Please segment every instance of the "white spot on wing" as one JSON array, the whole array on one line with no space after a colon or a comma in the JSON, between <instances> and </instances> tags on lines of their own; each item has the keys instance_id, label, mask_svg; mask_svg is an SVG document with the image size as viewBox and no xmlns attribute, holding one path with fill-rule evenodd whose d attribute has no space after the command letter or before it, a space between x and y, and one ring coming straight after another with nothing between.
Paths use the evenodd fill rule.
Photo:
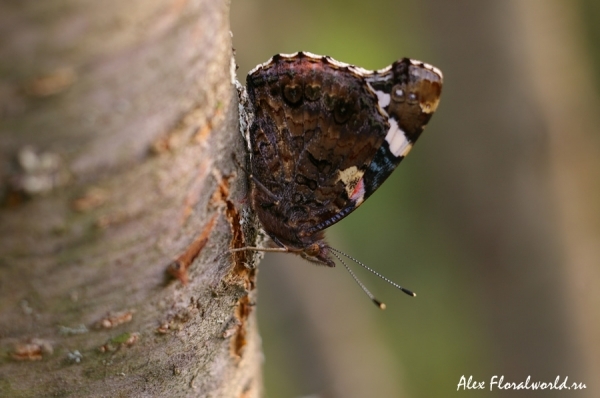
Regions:
<instances>
[{"instance_id":1,"label":"white spot on wing","mask_svg":"<svg viewBox=\"0 0 600 398\"><path fill-rule=\"evenodd\" d=\"M349 65L349 70L362 77L366 77L371 75L374 74L374 71L365 69L361 67L358 67L353 65Z\"/></svg>"},{"instance_id":2,"label":"white spot on wing","mask_svg":"<svg viewBox=\"0 0 600 398\"><path fill-rule=\"evenodd\" d=\"M352 166L346 169L338 171L338 181L342 181L345 187L348 197L352 198L354 192L357 185L361 180L364 174L364 172L360 170L355 166Z\"/></svg>"},{"instance_id":3,"label":"white spot on wing","mask_svg":"<svg viewBox=\"0 0 600 398\"><path fill-rule=\"evenodd\" d=\"M391 64L383 68L376 71L377 74L385 74L391 70L392 66Z\"/></svg>"},{"instance_id":4,"label":"white spot on wing","mask_svg":"<svg viewBox=\"0 0 600 398\"><path fill-rule=\"evenodd\" d=\"M253 74L259 70L273 62L273 58L271 57L266 62L259 64L252 69L248 72L248 75L252 75Z\"/></svg>"},{"instance_id":5,"label":"white spot on wing","mask_svg":"<svg viewBox=\"0 0 600 398\"><path fill-rule=\"evenodd\" d=\"M389 105L391 98L390 94L386 93L382 91L376 90L372 87L370 83L366 83L371 91L377 96L378 100L378 104L382 112L383 111L387 116L387 114L384 109L386 107Z\"/></svg>"},{"instance_id":6,"label":"white spot on wing","mask_svg":"<svg viewBox=\"0 0 600 398\"><path fill-rule=\"evenodd\" d=\"M316 59L314 60L319 60L323 58L323 56L319 55L309 52L303 51L302 53L309 58Z\"/></svg>"},{"instance_id":7,"label":"white spot on wing","mask_svg":"<svg viewBox=\"0 0 600 398\"><path fill-rule=\"evenodd\" d=\"M385 138L388 143L391 153L396 157L401 157L406 156L411 149L412 145L406 136L403 130L399 127L397 121L393 118L388 119L390 124L390 128Z\"/></svg>"},{"instance_id":8,"label":"white spot on wing","mask_svg":"<svg viewBox=\"0 0 600 398\"><path fill-rule=\"evenodd\" d=\"M333 66L334 65L340 68L343 68L351 66L350 64L344 63L336 60L329 56L325 56L325 57L329 63L330 62Z\"/></svg>"},{"instance_id":9,"label":"white spot on wing","mask_svg":"<svg viewBox=\"0 0 600 398\"><path fill-rule=\"evenodd\" d=\"M273 58L275 57L270 57L266 62L259 64L247 73L250 75L263 68L268 66L273 63ZM300 53L298 52L290 54L285 54L281 53L276 55L276 56L280 56L282 58L293 58L295 57ZM314 56L313 54L307 53L303 53L305 54L309 54L309 56Z\"/></svg>"}]
</instances>

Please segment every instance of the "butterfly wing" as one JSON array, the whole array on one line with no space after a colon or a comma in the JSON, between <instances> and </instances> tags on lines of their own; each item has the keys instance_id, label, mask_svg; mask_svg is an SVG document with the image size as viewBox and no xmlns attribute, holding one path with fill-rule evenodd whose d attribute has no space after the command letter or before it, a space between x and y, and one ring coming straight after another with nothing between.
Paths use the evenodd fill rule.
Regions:
<instances>
[{"instance_id":1,"label":"butterfly wing","mask_svg":"<svg viewBox=\"0 0 600 398\"><path fill-rule=\"evenodd\" d=\"M304 53L289 55L278 55L249 73L247 83L249 96L255 112L255 119L250 129L253 176L263 187L254 191L255 210L269 234L288 242L312 235L339 221L359 206L391 173L410 149L437 106L441 89L441 74L435 68L406 59L397 62L384 70L373 72L338 62L330 58Z\"/></svg>"}]
</instances>

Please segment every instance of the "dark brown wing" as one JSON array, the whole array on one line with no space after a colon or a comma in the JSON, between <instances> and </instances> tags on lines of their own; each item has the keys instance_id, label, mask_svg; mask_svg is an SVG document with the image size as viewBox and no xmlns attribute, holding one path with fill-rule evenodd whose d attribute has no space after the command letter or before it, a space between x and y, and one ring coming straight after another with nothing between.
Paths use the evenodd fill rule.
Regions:
<instances>
[{"instance_id":1,"label":"dark brown wing","mask_svg":"<svg viewBox=\"0 0 600 398\"><path fill-rule=\"evenodd\" d=\"M259 203L265 211L271 213L291 230L308 230L333 218L348 206L353 191L384 140L389 127L387 117L378 110L377 97L366 85L364 79L329 58L315 58L308 56L299 56L288 58L275 56L272 62L250 74L247 81L249 97L255 108L255 120L250 130L253 174L278 200L263 192L255 192L260 196Z\"/></svg>"},{"instance_id":2,"label":"dark brown wing","mask_svg":"<svg viewBox=\"0 0 600 398\"><path fill-rule=\"evenodd\" d=\"M250 129L253 175L267 189L258 189L254 194L255 209L268 233L289 243L309 237L340 220L355 209L380 186L410 150L437 107L441 91L442 79L441 72L432 66L409 59L403 59L380 71L373 72L338 62L330 58L304 53L290 55L277 55L250 73L247 80L248 92L255 111L255 120Z\"/></svg>"}]
</instances>

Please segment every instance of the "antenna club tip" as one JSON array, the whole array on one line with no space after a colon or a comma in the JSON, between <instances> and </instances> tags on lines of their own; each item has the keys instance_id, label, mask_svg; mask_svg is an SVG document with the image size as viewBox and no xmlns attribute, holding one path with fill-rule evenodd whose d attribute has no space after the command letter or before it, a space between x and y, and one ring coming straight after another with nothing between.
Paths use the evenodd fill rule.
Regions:
<instances>
[{"instance_id":1,"label":"antenna club tip","mask_svg":"<svg viewBox=\"0 0 600 398\"><path fill-rule=\"evenodd\" d=\"M380 309L385 311L386 307L385 303L381 302L376 299L373 299L374 304Z\"/></svg>"},{"instance_id":2,"label":"antenna club tip","mask_svg":"<svg viewBox=\"0 0 600 398\"><path fill-rule=\"evenodd\" d=\"M412 297L416 297L418 295L416 293L412 292Z\"/></svg>"}]
</instances>

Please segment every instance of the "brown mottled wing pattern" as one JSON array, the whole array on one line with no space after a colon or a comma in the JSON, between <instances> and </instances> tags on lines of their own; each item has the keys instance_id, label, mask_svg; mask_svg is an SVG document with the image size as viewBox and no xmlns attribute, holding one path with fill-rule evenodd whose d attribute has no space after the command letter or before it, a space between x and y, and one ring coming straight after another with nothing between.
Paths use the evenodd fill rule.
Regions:
<instances>
[{"instance_id":1,"label":"brown mottled wing pattern","mask_svg":"<svg viewBox=\"0 0 600 398\"><path fill-rule=\"evenodd\" d=\"M378 110L378 98L366 85L364 79L327 57L317 59L300 54L293 58L275 56L272 61L248 75L247 84L250 99L254 106L255 120L250 129L253 176L267 189L255 189L255 207L268 233L288 242L295 241L297 231L307 231L332 219L343 209L348 208L352 192L383 142L389 127L388 118Z\"/></svg>"}]
</instances>

